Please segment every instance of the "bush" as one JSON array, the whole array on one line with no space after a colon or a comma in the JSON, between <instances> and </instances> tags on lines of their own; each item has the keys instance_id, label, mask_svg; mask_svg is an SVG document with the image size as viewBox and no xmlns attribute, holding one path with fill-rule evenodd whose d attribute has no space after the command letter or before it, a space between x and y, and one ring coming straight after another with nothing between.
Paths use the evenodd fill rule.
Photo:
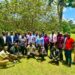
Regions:
<instances>
[{"instance_id":1,"label":"bush","mask_svg":"<svg viewBox=\"0 0 75 75\"><path fill-rule=\"evenodd\" d=\"M74 33L75 35L75 29L71 29L71 33Z\"/></svg>"}]
</instances>

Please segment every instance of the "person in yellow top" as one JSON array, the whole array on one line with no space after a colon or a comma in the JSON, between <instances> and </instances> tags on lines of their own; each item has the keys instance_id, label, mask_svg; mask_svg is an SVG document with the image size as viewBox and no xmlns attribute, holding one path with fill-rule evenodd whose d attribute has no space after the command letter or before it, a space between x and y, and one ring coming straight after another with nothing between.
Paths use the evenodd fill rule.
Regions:
<instances>
[{"instance_id":1,"label":"person in yellow top","mask_svg":"<svg viewBox=\"0 0 75 75\"><path fill-rule=\"evenodd\" d=\"M8 54L10 53L6 52L8 51L2 50L0 52L0 65L5 67L9 61L7 58L8 58Z\"/></svg>"},{"instance_id":2,"label":"person in yellow top","mask_svg":"<svg viewBox=\"0 0 75 75\"><path fill-rule=\"evenodd\" d=\"M27 58L31 58L30 57L34 58L35 54L35 48L36 50L35 44L34 46L31 42L27 47Z\"/></svg>"},{"instance_id":3,"label":"person in yellow top","mask_svg":"<svg viewBox=\"0 0 75 75\"><path fill-rule=\"evenodd\" d=\"M7 64L10 60L10 62L14 62L14 60L16 60L20 61L17 55L11 54L6 50L8 50L8 46L4 46L4 47L0 52L0 65L3 66L7 66Z\"/></svg>"}]
</instances>

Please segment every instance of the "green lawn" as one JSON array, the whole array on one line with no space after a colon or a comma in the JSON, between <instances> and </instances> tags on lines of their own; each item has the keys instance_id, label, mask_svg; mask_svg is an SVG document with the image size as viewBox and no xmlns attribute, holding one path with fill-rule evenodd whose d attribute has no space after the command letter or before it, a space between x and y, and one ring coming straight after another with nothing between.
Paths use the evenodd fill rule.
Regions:
<instances>
[{"instance_id":1,"label":"green lawn","mask_svg":"<svg viewBox=\"0 0 75 75\"><path fill-rule=\"evenodd\" d=\"M75 34L71 34L71 38L72 36L75 40Z\"/></svg>"},{"instance_id":2,"label":"green lawn","mask_svg":"<svg viewBox=\"0 0 75 75\"><path fill-rule=\"evenodd\" d=\"M19 63L15 64L15 66L4 69L0 69L0 75L75 75L75 65L71 65L73 66L70 68L64 65L61 64L61 62L59 66L57 66L49 63L48 64L49 60L46 56L46 61L42 62L38 62L37 60L33 59L31 59L27 60L26 58L21 60L21 63ZM10 65L11 65L11 64L10 63Z\"/></svg>"},{"instance_id":3,"label":"green lawn","mask_svg":"<svg viewBox=\"0 0 75 75\"><path fill-rule=\"evenodd\" d=\"M73 66L70 68L66 66L61 63L60 64L59 66L58 66L48 63L50 61L48 57L46 57L46 61L42 62L38 62L37 60L33 59L26 60L28 59L25 58L21 59L21 63L14 64L16 65L5 69L0 69L0 75L75 75L75 65L71 65ZM72 36L73 37L75 38L75 36L73 33ZM11 62L10 65L12 65ZM8 66L9 66L9 65L8 64Z\"/></svg>"}]
</instances>

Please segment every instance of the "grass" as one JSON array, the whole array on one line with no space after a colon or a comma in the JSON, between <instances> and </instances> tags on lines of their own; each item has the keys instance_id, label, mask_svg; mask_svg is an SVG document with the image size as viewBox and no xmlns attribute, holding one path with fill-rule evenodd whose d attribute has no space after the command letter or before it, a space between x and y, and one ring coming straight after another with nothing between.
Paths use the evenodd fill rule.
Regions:
<instances>
[{"instance_id":1,"label":"grass","mask_svg":"<svg viewBox=\"0 0 75 75\"><path fill-rule=\"evenodd\" d=\"M48 57L46 57L46 61L42 62L38 62L37 60L33 59L32 58L28 60L25 58L21 59L21 63L14 64L16 65L8 68L2 69L0 69L0 75L75 75L75 65L71 65L73 66L70 68L64 65L63 66L61 62L59 66L53 65L47 62L49 62L50 61ZM75 38L75 36L73 33L72 36L73 37ZM10 64L11 66L11 63Z\"/></svg>"},{"instance_id":2,"label":"grass","mask_svg":"<svg viewBox=\"0 0 75 75\"><path fill-rule=\"evenodd\" d=\"M49 58L46 57L46 61L42 62L37 62L37 60L33 59L26 60L28 59L23 59L22 58L21 63L14 64L16 65L14 66L9 68L1 69L0 70L0 75L75 75L75 65L71 65L73 66L70 68L64 65L63 66L61 62L59 66L58 66L48 63L49 62Z\"/></svg>"}]
</instances>

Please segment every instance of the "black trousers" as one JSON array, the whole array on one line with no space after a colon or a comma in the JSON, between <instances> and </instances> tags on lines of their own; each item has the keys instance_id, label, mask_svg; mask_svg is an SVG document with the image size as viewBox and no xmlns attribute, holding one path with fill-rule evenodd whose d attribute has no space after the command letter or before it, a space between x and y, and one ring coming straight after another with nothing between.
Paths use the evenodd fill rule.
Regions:
<instances>
[{"instance_id":1,"label":"black trousers","mask_svg":"<svg viewBox=\"0 0 75 75\"><path fill-rule=\"evenodd\" d=\"M53 53L52 54L52 49L54 45L54 43L50 43L50 59L52 59Z\"/></svg>"},{"instance_id":2,"label":"black trousers","mask_svg":"<svg viewBox=\"0 0 75 75\"><path fill-rule=\"evenodd\" d=\"M27 48L26 50L25 46L19 46L21 47L21 51L20 51L23 55L27 55Z\"/></svg>"},{"instance_id":3,"label":"black trousers","mask_svg":"<svg viewBox=\"0 0 75 75\"><path fill-rule=\"evenodd\" d=\"M48 55L48 45L46 45L48 44L44 45L47 55Z\"/></svg>"},{"instance_id":4,"label":"black trousers","mask_svg":"<svg viewBox=\"0 0 75 75\"><path fill-rule=\"evenodd\" d=\"M59 49L60 57L59 55L60 61L63 61L63 52L62 48L57 48Z\"/></svg>"},{"instance_id":5,"label":"black trousers","mask_svg":"<svg viewBox=\"0 0 75 75\"><path fill-rule=\"evenodd\" d=\"M65 54L66 62L67 65L71 66L72 59L71 54L72 54L72 50L65 50Z\"/></svg>"}]
</instances>

